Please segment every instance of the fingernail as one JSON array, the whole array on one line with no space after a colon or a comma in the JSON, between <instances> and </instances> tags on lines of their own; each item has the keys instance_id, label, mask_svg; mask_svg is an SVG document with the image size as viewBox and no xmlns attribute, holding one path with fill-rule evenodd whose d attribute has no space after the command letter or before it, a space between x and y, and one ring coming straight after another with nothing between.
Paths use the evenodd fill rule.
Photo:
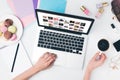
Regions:
<instances>
[{"instance_id":1,"label":"fingernail","mask_svg":"<svg viewBox=\"0 0 120 80\"><path fill-rule=\"evenodd\" d=\"M100 55L96 57L96 61L100 60L101 59L101 55Z\"/></svg>"}]
</instances>

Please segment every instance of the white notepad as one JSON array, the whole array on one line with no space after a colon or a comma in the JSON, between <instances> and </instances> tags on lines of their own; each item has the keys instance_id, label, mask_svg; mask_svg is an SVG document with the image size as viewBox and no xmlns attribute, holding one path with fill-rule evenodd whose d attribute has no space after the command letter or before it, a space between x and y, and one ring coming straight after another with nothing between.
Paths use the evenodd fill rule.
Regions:
<instances>
[{"instance_id":1,"label":"white notepad","mask_svg":"<svg viewBox=\"0 0 120 80\"><path fill-rule=\"evenodd\" d=\"M14 58L16 50L18 44L13 45L5 48L4 49L0 49L0 55L1 55L3 59L3 63L5 63L7 67L6 67L8 72L5 73L7 74L5 75L10 74L12 75L8 78L12 77L10 78L12 78L18 75L26 70L32 66L32 65L24 48L23 44L21 42L20 40L19 45L20 43L19 48L17 55L16 62L15 63L13 72L11 72L11 70ZM1 80L5 80L7 78L4 78L8 76L4 76L3 75L3 79ZM11 79L7 79L9 80Z\"/></svg>"},{"instance_id":2,"label":"white notepad","mask_svg":"<svg viewBox=\"0 0 120 80\"><path fill-rule=\"evenodd\" d=\"M17 75L18 75L26 70L31 67L32 67L32 65L29 59L29 57L26 52L22 43L20 42L18 43L20 43L18 52L17 57L14 68L14 69L13 73L12 71L13 77Z\"/></svg>"}]
</instances>

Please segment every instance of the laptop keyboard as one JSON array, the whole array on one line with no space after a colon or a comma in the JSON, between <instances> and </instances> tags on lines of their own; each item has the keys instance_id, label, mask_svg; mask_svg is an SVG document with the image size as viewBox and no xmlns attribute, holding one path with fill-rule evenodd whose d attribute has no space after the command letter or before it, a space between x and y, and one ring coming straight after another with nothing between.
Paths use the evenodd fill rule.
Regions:
<instances>
[{"instance_id":1,"label":"laptop keyboard","mask_svg":"<svg viewBox=\"0 0 120 80\"><path fill-rule=\"evenodd\" d=\"M69 52L69 53L82 54L81 51L83 50L84 38L85 37L81 37L65 34L59 33L48 31L41 30L40 32L38 44L38 47L41 47L51 49L62 51Z\"/></svg>"}]
</instances>

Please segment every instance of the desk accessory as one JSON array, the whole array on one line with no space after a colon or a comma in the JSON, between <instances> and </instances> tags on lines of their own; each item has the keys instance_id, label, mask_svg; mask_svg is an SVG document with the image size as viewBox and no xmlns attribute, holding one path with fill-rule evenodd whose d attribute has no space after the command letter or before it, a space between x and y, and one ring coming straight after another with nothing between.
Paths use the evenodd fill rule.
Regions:
<instances>
[{"instance_id":1,"label":"desk accessory","mask_svg":"<svg viewBox=\"0 0 120 80\"><path fill-rule=\"evenodd\" d=\"M38 5L37 9L41 9L51 11L62 13L65 13L66 5L67 1L65 0L40 0L40 4L39 2Z\"/></svg>"},{"instance_id":2,"label":"desk accessory","mask_svg":"<svg viewBox=\"0 0 120 80\"><path fill-rule=\"evenodd\" d=\"M80 9L87 15L91 14L90 13L90 12L85 6L81 6Z\"/></svg>"},{"instance_id":3,"label":"desk accessory","mask_svg":"<svg viewBox=\"0 0 120 80\"><path fill-rule=\"evenodd\" d=\"M114 30L116 34L119 34L119 31L117 27L112 23L111 26L113 30Z\"/></svg>"},{"instance_id":4,"label":"desk accessory","mask_svg":"<svg viewBox=\"0 0 120 80\"><path fill-rule=\"evenodd\" d=\"M110 64L109 64L112 69L118 69L116 70L120 69L120 54L119 54L115 55L115 56L111 58Z\"/></svg>"},{"instance_id":5,"label":"desk accessory","mask_svg":"<svg viewBox=\"0 0 120 80\"><path fill-rule=\"evenodd\" d=\"M13 64L11 70L11 72L13 72L16 60L18 51L19 49L19 43L18 43L15 54Z\"/></svg>"},{"instance_id":6,"label":"desk accessory","mask_svg":"<svg viewBox=\"0 0 120 80\"><path fill-rule=\"evenodd\" d=\"M99 8L95 16L97 18L98 18L103 14L104 10L103 6L102 8Z\"/></svg>"},{"instance_id":7,"label":"desk accessory","mask_svg":"<svg viewBox=\"0 0 120 80\"><path fill-rule=\"evenodd\" d=\"M101 39L98 43L98 47L100 51L100 52L99 56L95 59L98 60L101 58L102 51L103 52L105 51L108 50L109 46L109 42L105 39Z\"/></svg>"},{"instance_id":8,"label":"desk accessory","mask_svg":"<svg viewBox=\"0 0 120 80\"><path fill-rule=\"evenodd\" d=\"M113 43L113 44L117 52L119 52L120 50L120 40L117 41Z\"/></svg>"},{"instance_id":9,"label":"desk accessory","mask_svg":"<svg viewBox=\"0 0 120 80\"><path fill-rule=\"evenodd\" d=\"M120 40L119 40L115 42L114 41L113 45L118 53L120 50ZM118 30L117 30L115 25L113 23L111 24L112 30L113 28L115 32L118 33Z\"/></svg>"},{"instance_id":10,"label":"desk accessory","mask_svg":"<svg viewBox=\"0 0 120 80\"><path fill-rule=\"evenodd\" d=\"M96 4L96 6L98 9L101 8L106 7L110 4L107 2L101 2L103 3Z\"/></svg>"},{"instance_id":11,"label":"desk accessory","mask_svg":"<svg viewBox=\"0 0 120 80\"><path fill-rule=\"evenodd\" d=\"M104 8L108 6L110 4L107 2L101 2L103 3L96 4L96 6L98 10L95 16L96 18L100 18L100 17L103 13L104 12Z\"/></svg>"},{"instance_id":12,"label":"desk accessory","mask_svg":"<svg viewBox=\"0 0 120 80\"><path fill-rule=\"evenodd\" d=\"M114 30L116 28L114 24L112 22L111 26Z\"/></svg>"},{"instance_id":13,"label":"desk accessory","mask_svg":"<svg viewBox=\"0 0 120 80\"><path fill-rule=\"evenodd\" d=\"M20 40L19 43L19 50L18 50L16 59L14 67L13 72L11 72L12 75L10 76L14 77L18 75L27 69L31 67L32 67L32 65L30 61L30 58L28 52L26 52L25 48L22 42L22 40ZM15 44L13 48L12 49L12 50L9 50L12 52L11 55L9 54L11 58L11 59L8 65L10 65L10 70L9 70L10 72L13 64L15 53L15 52L17 48L18 43L16 44ZM9 56L8 59L6 60L9 60ZM11 49L11 47L9 48L10 49ZM28 49L28 48L27 47L27 49ZM5 55L5 57L6 57L6 56Z\"/></svg>"},{"instance_id":14,"label":"desk accessory","mask_svg":"<svg viewBox=\"0 0 120 80\"><path fill-rule=\"evenodd\" d=\"M120 69L120 54L115 55L117 56L112 57L110 63L110 67L113 69ZM116 41L113 43L113 45L117 52L119 52L120 50L120 39ZM112 29L116 32L115 33L119 34L119 32L116 26L112 23L111 25Z\"/></svg>"}]
</instances>

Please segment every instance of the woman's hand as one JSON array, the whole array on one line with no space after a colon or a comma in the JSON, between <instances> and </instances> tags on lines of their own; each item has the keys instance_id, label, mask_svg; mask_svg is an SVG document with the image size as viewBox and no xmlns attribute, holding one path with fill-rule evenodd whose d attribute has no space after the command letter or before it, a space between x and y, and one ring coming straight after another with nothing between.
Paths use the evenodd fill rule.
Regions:
<instances>
[{"instance_id":1,"label":"woman's hand","mask_svg":"<svg viewBox=\"0 0 120 80\"><path fill-rule=\"evenodd\" d=\"M104 63L106 59L106 55L103 53L100 55L99 56L100 52L97 52L90 61L87 67L89 71L90 70L91 71L100 66ZM100 56L100 59L99 60L95 60L98 59L96 58Z\"/></svg>"},{"instance_id":2,"label":"woman's hand","mask_svg":"<svg viewBox=\"0 0 120 80\"><path fill-rule=\"evenodd\" d=\"M52 53L47 52L41 57L40 57L36 64L33 66L39 71L43 70L51 66L54 62L56 58L56 55Z\"/></svg>"},{"instance_id":3,"label":"woman's hand","mask_svg":"<svg viewBox=\"0 0 120 80\"><path fill-rule=\"evenodd\" d=\"M91 72L96 68L102 65L106 59L106 55L103 53L100 55L99 56L100 53L101 52L97 52L93 57L88 64L84 77L84 80L90 80ZM99 60L98 58L99 57Z\"/></svg>"}]
</instances>

